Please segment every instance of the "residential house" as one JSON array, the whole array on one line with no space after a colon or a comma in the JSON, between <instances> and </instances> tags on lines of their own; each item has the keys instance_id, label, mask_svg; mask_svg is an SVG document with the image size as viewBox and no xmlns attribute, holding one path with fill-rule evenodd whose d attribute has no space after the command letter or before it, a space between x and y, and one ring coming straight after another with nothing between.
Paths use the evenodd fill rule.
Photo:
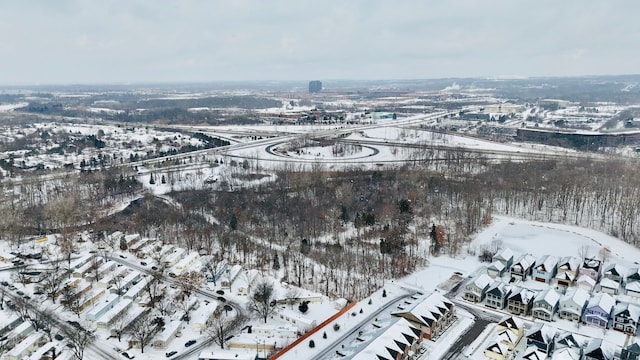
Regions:
<instances>
[{"instance_id":1,"label":"residential house","mask_svg":"<svg viewBox=\"0 0 640 360\"><path fill-rule=\"evenodd\" d=\"M625 276L628 272L628 270L624 267L619 264L610 264L605 268L603 273L603 277L606 278L610 279L619 283L622 283Z\"/></svg>"},{"instance_id":2,"label":"residential house","mask_svg":"<svg viewBox=\"0 0 640 360\"><path fill-rule=\"evenodd\" d=\"M534 297L537 296L535 292L524 288L520 288L513 291L507 300L507 310L511 313L517 315L528 315L532 307Z\"/></svg>"},{"instance_id":3,"label":"residential house","mask_svg":"<svg viewBox=\"0 0 640 360\"><path fill-rule=\"evenodd\" d=\"M578 355L578 359L582 355L582 351L585 340L581 337L569 331L564 332L560 333L556 336L553 349L554 353L566 349L570 349L574 351Z\"/></svg>"},{"instance_id":4,"label":"residential house","mask_svg":"<svg viewBox=\"0 0 640 360\"><path fill-rule=\"evenodd\" d=\"M640 297L640 281L636 281L631 283L627 283L625 286L625 294L631 296L636 297Z\"/></svg>"},{"instance_id":5,"label":"residential house","mask_svg":"<svg viewBox=\"0 0 640 360\"><path fill-rule=\"evenodd\" d=\"M638 334L638 323L640 320L640 306L634 304L624 303L620 303L615 306L613 312L613 328L618 331L619 331L635 336Z\"/></svg>"},{"instance_id":6,"label":"residential house","mask_svg":"<svg viewBox=\"0 0 640 360\"><path fill-rule=\"evenodd\" d=\"M496 279L494 278L502 277L505 272L508 268L505 266L503 262L497 261L493 261L487 268L487 273L489 277Z\"/></svg>"},{"instance_id":7,"label":"residential house","mask_svg":"<svg viewBox=\"0 0 640 360\"><path fill-rule=\"evenodd\" d=\"M581 274L576 281L576 286L588 292L592 292L594 289L596 285L596 280L589 276L584 274Z\"/></svg>"},{"instance_id":8,"label":"residential house","mask_svg":"<svg viewBox=\"0 0 640 360\"><path fill-rule=\"evenodd\" d=\"M182 327L182 321L176 320L172 320L166 323L162 331L156 337L153 341L153 345L155 348L166 349L174 338L176 337Z\"/></svg>"},{"instance_id":9,"label":"residential house","mask_svg":"<svg viewBox=\"0 0 640 360\"><path fill-rule=\"evenodd\" d=\"M600 282L600 291L611 295L617 295L619 292L621 284L618 282L610 278L603 278Z\"/></svg>"},{"instance_id":10,"label":"residential house","mask_svg":"<svg viewBox=\"0 0 640 360\"><path fill-rule=\"evenodd\" d=\"M577 278L579 269L580 262L579 258L568 256L560 259L558 263L556 276L555 279L557 286L562 287L567 287L572 286L574 280Z\"/></svg>"},{"instance_id":11,"label":"residential house","mask_svg":"<svg viewBox=\"0 0 640 360\"><path fill-rule=\"evenodd\" d=\"M571 348L563 348L561 349L555 350L552 355L551 360L581 360L581 352L579 348L578 350Z\"/></svg>"},{"instance_id":12,"label":"residential house","mask_svg":"<svg viewBox=\"0 0 640 360\"><path fill-rule=\"evenodd\" d=\"M486 292L486 297L485 306L496 309L502 309L506 306L506 302L511 292L511 287L503 282L498 280L491 285Z\"/></svg>"},{"instance_id":13,"label":"residential house","mask_svg":"<svg viewBox=\"0 0 640 360\"><path fill-rule=\"evenodd\" d=\"M518 318L514 317L506 317L498 323L496 329L499 333L505 330L511 332L514 336L516 345L524 335L524 325L523 321Z\"/></svg>"},{"instance_id":14,"label":"residential house","mask_svg":"<svg viewBox=\"0 0 640 360\"><path fill-rule=\"evenodd\" d=\"M523 281L532 274L532 271L535 264L535 257L530 254L523 254L514 262L510 269L511 278L518 279Z\"/></svg>"},{"instance_id":15,"label":"residential house","mask_svg":"<svg viewBox=\"0 0 640 360\"><path fill-rule=\"evenodd\" d=\"M480 302L484 300L486 292L490 286L493 281L487 274L481 274L475 278L466 285L464 289L464 299L471 302Z\"/></svg>"},{"instance_id":16,"label":"residential house","mask_svg":"<svg viewBox=\"0 0 640 360\"><path fill-rule=\"evenodd\" d=\"M596 282L599 280L602 264L600 260L593 258L585 258L583 262L582 266L579 271L579 274L586 275L592 278Z\"/></svg>"},{"instance_id":17,"label":"residential house","mask_svg":"<svg viewBox=\"0 0 640 360\"><path fill-rule=\"evenodd\" d=\"M557 310L559 305L560 296L553 288L549 288L541 292L536 296L533 302L532 313L533 317L539 319L547 321L551 321L553 318L553 316Z\"/></svg>"},{"instance_id":18,"label":"residential house","mask_svg":"<svg viewBox=\"0 0 640 360\"><path fill-rule=\"evenodd\" d=\"M515 333L509 329L501 329L503 330L498 330L496 338L497 342L498 342L505 345L510 349L508 350L513 350L518 344L521 338L520 337L519 338L517 333Z\"/></svg>"},{"instance_id":19,"label":"residential house","mask_svg":"<svg viewBox=\"0 0 640 360\"><path fill-rule=\"evenodd\" d=\"M492 262L500 261L507 269L509 269L513 263L514 254L513 253L508 247L497 252L492 258Z\"/></svg>"},{"instance_id":20,"label":"residential house","mask_svg":"<svg viewBox=\"0 0 640 360\"><path fill-rule=\"evenodd\" d=\"M589 298L589 293L581 288L570 288L560 300L559 305L558 316L562 319L578 322L582 317L585 308L586 308Z\"/></svg>"},{"instance_id":21,"label":"residential house","mask_svg":"<svg viewBox=\"0 0 640 360\"><path fill-rule=\"evenodd\" d=\"M534 346L546 354L550 354L552 352L554 344L554 340L556 333L556 329L544 323L534 323L529 329L526 333L527 347Z\"/></svg>"},{"instance_id":22,"label":"residential house","mask_svg":"<svg viewBox=\"0 0 640 360\"><path fill-rule=\"evenodd\" d=\"M531 346L526 348L525 352L523 353L522 358L526 360L546 360L547 358L547 353L544 352L537 347L535 346Z\"/></svg>"},{"instance_id":23,"label":"residential house","mask_svg":"<svg viewBox=\"0 0 640 360\"><path fill-rule=\"evenodd\" d=\"M620 360L640 360L640 344L637 340L622 349L621 353Z\"/></svg>"},{"instance_id":24,"label":"residential house","mask_svg":"<svg viewBox=\"0 0 640 360\"><path fill-rule=\"evenodd\" d=\"M351 360L388 359L411 359L412 355L418 353L422 339L420 330L416 328L407 320L402 319L390 327L367 346L352 357Z\"/></svg>"},{"instance_id":25,"label":"residential house","mask_svg":"<svg viewBox=\"0 0 640 360\"><path fill-rule=\"evenodd\" d=\"M599 293L592 297L586 307L583 317L584 322L591 325L603 328L608 328L608 323L611 317L615 301L609 294L603 293Z\"/></svg>"},{"instance_id":26,"label":"residential house","mask_svg":"<svg viewBox=\"0 0 640 360\"><path fill-rule=\"evenodd\" d=\"M640 272L639 268L635 267L635 268L630 269L626 276L625 277L624 281L625 283L640 282Z\"/></svg>"},{"instance_id":27,"label":"residential house","mask_svg":"<svg viewBox=\"0 0 640 360\"><path fill-rule=\"evenodd\" d=\"M15 345L13 348L4 355L4 360L20 360L30 355L37 349L47 341L44 341L44 337L41 333L37 332L31 334L23 340Z\"/></svg>"},{"instance_id":28,"label":"residential house","mask_svg":"<svg viewBox=\"0 0 640 360\"><path fill-rule=\"evenodd\" d=\"M432 340L440 336L445 329L454 321L454 307L453 303L441 294L437 292L433 292L422 301L409 310L392 313L392 316L401 317L409 321L415 327L421 331L423 338Z\"/></svg>"},{"instance_id":29,"label":"residential house","mask_svg":"<svg viewBox=\"0 0 640 360\"><path fill-rule=\"evenodd\" d=\"M487 359L494 360L504 360L508 357L509 353L509 347L504 344L498 341L494 341L484 350L484 354Z\"/></svg>"},{"instance_id":30,"label":"residential house","mask_svg":"<svg viewBox=\"0 0 640 360\"><path fill-rule=\"evenodd\" d=\"M555 277L557 268L558 260L557 256L549 255L544 255L536 261L536 263L533 269L532 276L534 280L545 283L550 284Z\"/></svg>"},{"instance_id":31,"label":"residential house","mask_svg":"<svg viewBox=\"0 0 640 360\"><path fill-rule=\"evenodd\" d=\"M583 357L584 360L614 360L615 348L612 344L604 341L600 338L592 338L587 345L584 350Z\"/></svg>"}]
</instances>

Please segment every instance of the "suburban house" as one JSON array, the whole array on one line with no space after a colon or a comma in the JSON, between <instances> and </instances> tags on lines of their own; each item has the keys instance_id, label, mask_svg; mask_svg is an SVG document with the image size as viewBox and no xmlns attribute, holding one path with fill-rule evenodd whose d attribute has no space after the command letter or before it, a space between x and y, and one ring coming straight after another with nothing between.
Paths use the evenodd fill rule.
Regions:
<instances>
[{"instance_id":1,"label":"suburban house","mask_svg":"<svg viewBox=\"0 0 640 360\"><path fill-rule=\"evenodd\" d=\"M490 286L493 281L493 279L486 274L481 274L475 278L465 286L464 295L464 299L471 302L480 302L484 300L486 292Z\"/></svg>"},{"instance_id":2,"label":"suburban house","mask_svg":"<svg viewBox=\"0 0 640 360\"><path fill-rule=\"evenodd\" d=\"M547 324L541 323L534 323L529 329L525 335L527 342L527 347L534 346L546 354L550 354L552 352L554 344L554 340L556 333L556 329L551 327Z\"/></svg>"},{"instance_id":3,"label":"suburban house","mask_svg":"<svg viewBox=\"0 0 640 360\"><path fill-rule=\"evenodd\" d=\"M508 357L509 353L509 348L504 344L498 341L494 341L484 350L484 354L487 359L494 360L504 360Z\"/></svg>"},{"instance_id":4,"label":"suburban house","mask_svg":"<svg viewBox=\"0 0 640 360\"><path fill-rule=\"evenodd\" d=\"M560 349L556 349L553 353L551 359L554 360L581 360L582 358L581 353L581 349L567 348L564 348Z\"/></svg>"},{"instance_id":5,"label":"suburban house","mask_svg":"<svg viewBox=\"0 0 640 360\"><path fill-rule=\"evenodd\" d=\"M494 279L502 276L508 268L505 266L503 262L497 261L493 261L487 268L487 275Z\"/></svg>"},{"instance_id":6,"label":"suburban house","mask_svg":"<svg viewBox=\"0 0 640 360\"><path fill-rule=\"evenodd\" d=\"M539 282L543 282L551 285L553 279L555 278L557 268L558 260L557 256L549 255L544 255L536 261L536 264L533 269L532 275L533 279Z\"/></svg>"},{"instance_id":7,"label":"suburban house","mask_svg":"<svg viewBox=\"0 0 640 360\"><path fill-rule=\"evenodd\" d=\"M615 301L609 294L603 293L599 293L592 297L586 307L583 318L584 322L591 325L607 329L609 320L611 317Z\"/></svg>"},{"instance_id":8,"label":"suburban house","mask_svg":"<svg viewBox=\"0 0 640 360\"><path fill-rule=\"evenodd\" d=\"M557 335L555 340L553 349L554 353L556 353L562 350L567 349L573 350L578 357L579 358L582 354L582 350L585 339L569 331L565 331Z\"/></svg>"},{"instance_id":9,"label":"suburban house","mask_svg":"<svg viewBox=\"0 0 640 360\"><path fill-rule=\"evenodd\" d=\"M580 260L575 257L568 256L560 259L558 263L556 276L555 278L557 286L564 287L568 287L572 285L578 275Z\"/></svg>"},{"instance_id":10,"label":"suburban house","mask_svg":"<svg viewBox=\"0 0 640 360\"><path fill-rule=\"evenodd\" d=\"M486 297L485 306L496 309L502 309L506 306L506 302L511 292L511 287L503 282L498 280L491 285L486 292Z\"/></svg>"},{"instance_id":11,"label":"suburban house","mask_svg":"<svg viewBox=\"0 0 640 360\"><path fill-rule=\"evenodd\" d=\"M587 345L584 350L583 355L583 360L613 360L615 352L615 347L602 339L598 338L592 338Z\"/></svg>"},{"instance_id":12,"label":"suburban house","mask_svg":"<svg viewBox=\"0 0 640 360\"><path fill-rule=\"evenodd\" d=\"M603 277L606 278L610 279L619 283L622 283L623 280L628 271L627 269L622 266L618 264L610 264L605 268L603 273Z\"/></svg>"},{"instance_id":13,"label":"suburban house","mask_svg":"<svg viewBox=\"0 0 640 360\"><path fill-rule=\"evenodd\" d=\"M589 300L589 293L583 289L579 288L570 288L565 295L561 297L559 304L558 316L562 319L578 322L581 318Z\"/></svg>"},{"instance_id":14,"label":"suburban house","mask_svg":"<svg viewBox=\"0 0 640 360\"><path fill-rule=\"evenodd\" d=\"M594 289L596 285L596 280L595 280L589 276L584 274L581 274L576 281L576 286L588 292L592 292Z\"/></svg>"},{"instance_id":15,"label":"suburban house","mask_svg":"<svg viewBox=\"0 0 640 360\"><path fill-rule=\"evenodd\" d=\"M522 359L529 360L546 360L547 358L547 353L541 351L538 347L534 346L530 346L525 349L525 351L522 356Z\"/></svg>"},{"instance_id":16,"label":"suburban house","mask_svg":"<svg viewBox=\"0 0 640 360\"><path fill-rule=\"evenodd\" d=\"M596 283L599 279L601 270L602 263L599 259L591 258L585 258L583 262L582 266L579 271L579 274L583 274L588 276L592 278Z\"/></svg>"},{"instance_id":17,"label":"suburban house","mask_svg":"<svg viewBox=\"0 0 640 360\"><path fill-rule=\"evenodd\" d=\"M441 294L437 292L433 292L422 301L409 310L392 313L392 316L401 317L409 321L415 327L421 331L423 338L431 340L436 338L454 321L454 307L453 303Z\"/></svg>"},{"instance_id":18,"label":"suburban house","mask_svg":"<svg viewBox=\"0 0 640 360\"><path fill-rule=\"evenodd\" d=\"M603 278L600 282L600 291L611 295L616 295L618 294L620 289L621 283L614 280L610 278Z\"/></svg>"},{"instance_id":19,"label":"suburban house","mask_svg":"<svg viewBox=\"0 0 640 360\"><path fill-rule=\"evenodd\" d=\"M507 317L498 323L497 328L496 328L498 332L505 330L507 330L514 334L516 339L517 339L516 344L523 337L524 333L524 325L523 321L517 318L513 317Z\"/></svg>"},{"instance_id":20,"label":"suburban house","mask_svg":"<svg viewBox=\"0 0 640 360\"><path fill-rule=\"evenodd\" d=\"M640 320L640 306L634 304L624 303L620 303L615 306L613 312L613 327L615 330L623 332L633 336L636 336L638 333L638 323Z\"/></svg>"},{"instance_id":21,"label":"suburban house","mask_svg":"<svg viewBox=\"0 0 640 360\"><path fill-rule=\"evenodd\" d=\"M497 252L492 258L492 262L496 262L497 261L501 262L507 269L509 269L513 263L514 255L512 251L508 248L506 248Z\"/></svg>"},{"instance_id":22,"label":"suburban house","mask_svg":"<svg viewBox=\"0 0 640 360\"><path fill-rule=\"evenodd\" d=\"M402 319L389 328L363 349L350 359L357 360L382 359L411 359L418 351L422 340L420 330L416 328L407 320Z\"/></svg>"},{"instance_id":23,"label":"suburban house","mask_svg":"<svg viewBox=\"0 0 640 360\"><path fill-rule=\"evenodd\" d=\"M625 294L631 296L636 297L640 297L640 281L636 281L631 283L627 283L625 286Z\"/></svg>"},{"instance_id":24,"label":"suburban house","mask_svg":"<svg viewBox=\"0 0 640 360\"><path fill-rule=\"evenodd\" d=\"M520 288L513 291L507 300L507 310L511 313L517 315L528 315L532 307L533 301L536 294L535 292L524 288Z\"/></svg>"},{"instance_id":25,"label":"suburban house","mask_svg":"<svg viewBox=\"0 0 640 360\"><path fill-rule=\"evenodd\" d=\"M532 274L532 270L535 264L535 257L530 254L523 254L514 262L510 269L510 274L512 278L518 279L523 281Z\"/></svg>"},{"instance_id":26,"label":"suburban house","mask_svg":"<svg viewBox=\"0 0 640 360\"><path fill-rule=\"evenodd\" d=\"M559 305L560 296L553 288L549 288L541 292L536 296L533 302L532 313L533 317L539 319L547 321L551 321L553 318L553 316L557 310Z\"/></svg>"},{"instance_id":27,"label":"suburban house","mask_svg":"<svg viewBox=\"0 0 640 360\"><path fill-rule=\"evenodd\" d=\"M509 329L502 329L497 332L496 340L500 343L505 345L510 349L508 350L513 350L518 344L520 340L516 333L513 332Z\"/></svg>"},{"instance_id":28,"label":"suburban house","mask_svg":"<svg viewBox=\"0 0 640 360\"><path fill-rule=\"evenodd\" d=\"M640 282L640 272L639 268L636 267L629 270L628 274L625 277L625 283Z\"/></svg>"},{"instance_id":29,"label":"suburban house","mask_svg":"<svg viewBox=\"0 0 640 360\"><path fill-rule=\"evenodd\" d=\"M640 344L637 340L622 349L621 353L620 360L640 360Z\"/></svg>"}]
</instances>

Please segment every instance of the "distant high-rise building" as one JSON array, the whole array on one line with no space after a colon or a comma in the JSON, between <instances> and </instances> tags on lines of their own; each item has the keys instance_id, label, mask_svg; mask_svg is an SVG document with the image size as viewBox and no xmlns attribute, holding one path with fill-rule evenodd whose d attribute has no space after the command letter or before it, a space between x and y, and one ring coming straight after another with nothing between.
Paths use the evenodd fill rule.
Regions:
<instances>
[{"instance_id":1,"label":"distant high-rise building","mask_svg":"<svg viewBox=\"0 0 640 360\"><path fill-rule=\"evenodd\" d=\"M322 82L320 81L310 81L309 84L309 93L316 93L321 92L322 88Z\"/></svg>"}]
</instances>

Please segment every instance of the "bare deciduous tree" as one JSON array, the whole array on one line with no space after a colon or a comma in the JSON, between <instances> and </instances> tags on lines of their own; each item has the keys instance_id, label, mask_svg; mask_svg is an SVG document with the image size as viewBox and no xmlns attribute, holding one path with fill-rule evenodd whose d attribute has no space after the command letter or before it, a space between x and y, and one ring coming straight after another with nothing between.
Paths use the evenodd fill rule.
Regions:
<instances>
[{"instance_id":1,"label":"bare deciduous tree","mask_svg":"<svg viewBox=\"0 0 640 360\"><path fill-rule=\"evenodd\" d=\"M248 303L248 309L263 319L265 323L266 323L269 316L274 313L276 307L274 297L274 286L272 282L264 278L255 284Z\"/></svg>"},{"instance_id":2,"label":"bare deciduous tree","mask_svg":"<svg viewBox=\"0 0 640 360\"><path fill-rule=\"evenodd\" d=\"M229 337L243 326L248 319L244 315L237 313L234 315L230 316L225 313L220 312L208 325L206 332L208 337L221 347L221 349L224 349L224 345Z\"/></svg>"}]
</instances>

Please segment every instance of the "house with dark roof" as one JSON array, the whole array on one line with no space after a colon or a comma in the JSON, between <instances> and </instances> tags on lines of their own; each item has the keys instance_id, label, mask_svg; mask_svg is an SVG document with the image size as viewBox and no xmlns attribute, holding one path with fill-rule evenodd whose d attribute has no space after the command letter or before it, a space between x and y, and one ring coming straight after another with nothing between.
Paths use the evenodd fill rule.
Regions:
<instances>
[{"instance_id":1,"label":"house with dark roof","mask_svg":"<svg viewBox=\"0 0 640 360\"><path fill-rule=\"evenodd\" d=\"M546 360L548 355L537 347L535 346L530 346L525 349L525 350L522 356L522 359L529 360Z\"/></svg>"},{"instance_id":2,"label":"house with dark roof","mask_svg":"<svg viewBox=\"0 0 640 360\"><path fill-rule=\"evenodd\" d=\"M592 297L586 307L583 317L584 322L591 325L603 328L607 328L616 301L609 294L603 293L599 293Z\"/></svg>"},{"instance_id":3,"label":"house with dark roof","mask_svg":"<svg viewBox=\"0 0 640 360\"><path fill-rule=\"evenodd\" d=\"M620 360L640 360L640 344L637 340L622 349L621 353Z\"/></svg>"},{"instance_id":4,"label":"house with dark roof","mask_svg":"<svg viewBox=\"0 0 640 360\"><path fill-rule=\"evenodd\" d=\"M535 298L536 293L530 290L523 288L519 288L513 291L507 300L507 310L511 313L517 315L528 315L530 312L532 307L534 296Z\"/></svg>"},{"instance_id":5,"label":"house with dark roof","mask_svg":"<svg viewBox=\"0 0 640 360\"><path fill-rule=\"evenodd\" d=\"M623 303L619 303L615 305L613 312L613 329L634 336L638 335L638 324L640 320L640 306L635 304Z\"/></svg>"},{"instance_id":6,"label":"house with dark roof","mask_svg":"<svg viewBox=\"0 0 640 360\"><path fill-rule=\"evenodd\" d=\"M507 299L511 292L511 287L503 282L498 280L491 285L486 292L485 306L495 309L503 309L506 305Z\"/></svg>"},{"instance_id":7,"label":"house with dark roof","mask_svg":"<svg viewBox=\"0 0 640 360\"><path fill-rule=\"evenodd\" d=\"M624 267L619 264L610 264L606 267L605 268L603 274L603 278L607 278L617 282L622 283L625 276L628 272L628 270Z\"/></svg>"},{"instance_id":8,"label":"house with dark roof","mask_svg":"<svg viewBox=\"0 0 640 360\"><path fill-rule=\"evenodd\" d=\"M611 343L606 342L599 338L592 338L587 345L584 350L583 355L583 360L614 360L615 348Z\"/></svg>"},{"instance_id":9,"label":"house with dark roof","mask_svg":"<svg viewBox=\"0 0 640 360\"><path fill-rule=\"evenodd\" d=\"M541 323L534 323L527 332L525 336L527 340L527 346L535 346L546 354L550 354L552 352L554 344L554 340L556 333L556 329L551 327L547 324Z\"/></svg>"},{"instance_id":10,"label":"house with dark roof","mask_svg":"<svg viewBox=\"0 0 640 360\"><path fill-rule=\"evenodd\" d=\"M514 334L517 339L516 344L523 337L524 333L524 325L523 321L518 318L509 316L511 317L506 317L501 320L498 324L496 330L499 332L505 330L507 330Z\"/></svg>"},{"instance_id":11,"label":"house with dark roof","mask_svg":"<svg viewBox=\"0 0 640 360\"><path fill-rule=\"evenodd\" d=\"M569 331L566 331L561 333L557 334L554 344L554 352L557 352L563 349L571 349L575 351L579 358L582 354L582 350L585 339Z\"/></svg>"},{"instance_id":12,"label":"house with dark roof","mask_svg":"<svg viewBox=\"0 0 640 360\"><path fill-rule=\"evenodd\" d=\"M533 268L535 264L535 257L530 254L523 254L514 262L510 269L510 274L512 278L518 279L523 281L527 279L532 273Z\"/></svg>"},{"instance_id":13,"label":"house with dark roof","mask_svg":"<svg viewBox=\"0 0 640 360\"><path fill-rule=\"evenodd\" d=\"M505 344L498 342L500 341L495 341L485 348L484 354L487 359L494 360L505 360L509 354L509 348Z\"/></svg>"}]
</instances>

